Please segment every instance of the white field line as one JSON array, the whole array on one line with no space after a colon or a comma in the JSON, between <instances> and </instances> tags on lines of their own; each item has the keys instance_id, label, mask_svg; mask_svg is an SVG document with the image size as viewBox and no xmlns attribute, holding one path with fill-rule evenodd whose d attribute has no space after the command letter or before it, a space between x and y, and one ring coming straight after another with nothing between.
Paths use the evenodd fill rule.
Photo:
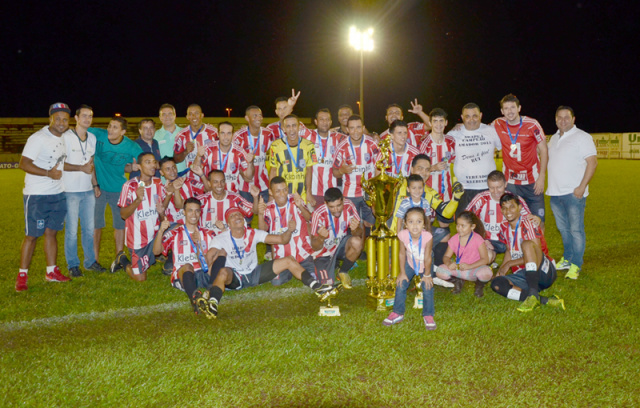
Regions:
<instances>
[{"instance_id":1,"label":"white field line","mask_svg":"<svg viewBox=\"0 0 640 408\"><path fill-rule=\"evenodd\" d=\"M142 306L123 309L118 309L101 312L94 312L74 314L23 321L0 323L0 331L8 332L26 329L50 327L56 325L100 320L117 319L133 316L141 316L158 313L190 308L187 301L167 303L149 306ZM224 297L222 302L229 304L237 302L248 302L255 300L263 299L267 297L271 299L279 299L303 295L312 295L313 293L308 287L297 287L295 288L278 288L273 290L269 290L250 293L246 293L238 292ZM360 286L366 284L364 279L353 280L353 286ZM316 300L315 296L311 299ZM230 294L232 291L226 293Z\"/></svg>"}]
</instances>

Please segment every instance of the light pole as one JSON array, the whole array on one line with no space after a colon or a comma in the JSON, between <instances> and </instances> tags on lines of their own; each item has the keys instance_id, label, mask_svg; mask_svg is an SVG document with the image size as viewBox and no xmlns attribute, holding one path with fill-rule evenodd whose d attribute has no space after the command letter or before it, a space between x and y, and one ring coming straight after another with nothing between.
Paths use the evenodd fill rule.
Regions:
<instances>
[{"instance_id":1,"label":"light pole","mask_svg":"<svg viewBox=\"0 0 640 408\"><path fill-rule=\"evenodd\" d=\"M368 30L361 32L354 26L351 26L349 34L349 43L354 49L360 52L360 93L359 112L364 121L364 111L363 90L364 78L363 74L364 68L364 51L368 52L373 50L373 28L369 28Z\"/></svg>"},{"instance_id":2,"label":"light pole","mask_svg":"<svg viewBox=\"0 0 640 408\"><path fill-rule=\"evenodd\" d=\"M231 108L225 108L225 109L227 112L229 118L232 110Z\"/></svg>"}]
</instances>

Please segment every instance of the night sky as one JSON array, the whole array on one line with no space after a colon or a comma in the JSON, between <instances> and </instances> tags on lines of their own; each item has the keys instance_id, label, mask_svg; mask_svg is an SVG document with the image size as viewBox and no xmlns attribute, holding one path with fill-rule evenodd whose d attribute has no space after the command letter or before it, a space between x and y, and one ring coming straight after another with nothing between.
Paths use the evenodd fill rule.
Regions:
<instances>
[{"instance_id":1,"label":"night sky","mask_svg":"<svg viewBox=\"0 0 640 408\"><path fill-rule=\"evenodd\" d=\"M265 116L274 116L274 97L290 94L292 87L303 92L294 112L301 116L312 116L318 108L330 107L337 125L336 107L345 103L355 106L359 96L359 54L348 47L348 30L352 23L362 28L374 26L375 51L365 56L365 125L375 131L385 130L384 114L387 104L398 102L405 108L405 120L418 120L406 111L416 96L427 111L438 106L449 112L450 125L458 121L462 105L472 101L480 105L486 123L499 116L499 99L509 92L519 96L523 114L538 119L547 133L555 132L554 113L557 105L566 104L575 108L578 126L590 132L640 131L640 72L638 50L639 7L636 2L592 1L499 1L278 1L208 1L108 2L24 1L2 6L3 16L0 26L0 117L44 117L51 102L64 101L74 108L82 102L93 106L95 116L157 116L158 107L166 101L175 105L182 119L189 103L200 103L206 116L226 116L225 107L233 108L232 116L244 116L244 109L253 103L261 106Z\"/></svg>"}]
</instances>

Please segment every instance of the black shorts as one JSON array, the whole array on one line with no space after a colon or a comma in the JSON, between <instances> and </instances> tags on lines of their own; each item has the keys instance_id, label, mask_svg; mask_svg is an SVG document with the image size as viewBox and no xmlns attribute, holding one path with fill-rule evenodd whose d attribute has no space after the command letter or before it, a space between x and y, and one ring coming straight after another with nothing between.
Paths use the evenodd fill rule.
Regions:
<instances>
[{"instance_id":1,"label":"black shorts","mask_svg":"<svg viewBox=\"0 0 640 408\"><path fill-rule=\"evenodd\" d=\"M349 234L343 237L338 245L335 253L331 256L326 256L320 257L315 260L315 267L318 281L323 284L333 285L335 282L335 271L338 260L344 260L346 257L346 246L348 241L352 236Z\"/></svg>"},{"instance_id":2,"label":"black shorts","mask_svg":"<svg viewBox=\"0 0 640 408\"><path fill-rule=\"evenodd\" d=\"M272 260L259 265L251 272L247 274L240 274L233 270L233 275L232 282L224 287L228 289L233 290L239 290L245 288L253 287L271 281L276 276L273 271L273 265L274 261Z\"/></svg>"}]
</instances>

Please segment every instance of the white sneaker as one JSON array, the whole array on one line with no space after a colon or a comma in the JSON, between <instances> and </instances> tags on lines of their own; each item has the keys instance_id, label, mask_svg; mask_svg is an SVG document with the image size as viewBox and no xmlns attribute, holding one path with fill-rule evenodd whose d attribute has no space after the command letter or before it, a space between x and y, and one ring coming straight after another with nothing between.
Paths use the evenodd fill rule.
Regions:
<instances>
[{"instance_id":1,"label":"white sneaker","mask_svg":"<svg viewBox=\"0 0 640 408\"><path fill-rule=\"evenodd\" d=\"M433 280L434 285L442 286L443 287L450 288L454 287L454 284L437 277L434 277Z\"/></svg>"}]
</instances>

